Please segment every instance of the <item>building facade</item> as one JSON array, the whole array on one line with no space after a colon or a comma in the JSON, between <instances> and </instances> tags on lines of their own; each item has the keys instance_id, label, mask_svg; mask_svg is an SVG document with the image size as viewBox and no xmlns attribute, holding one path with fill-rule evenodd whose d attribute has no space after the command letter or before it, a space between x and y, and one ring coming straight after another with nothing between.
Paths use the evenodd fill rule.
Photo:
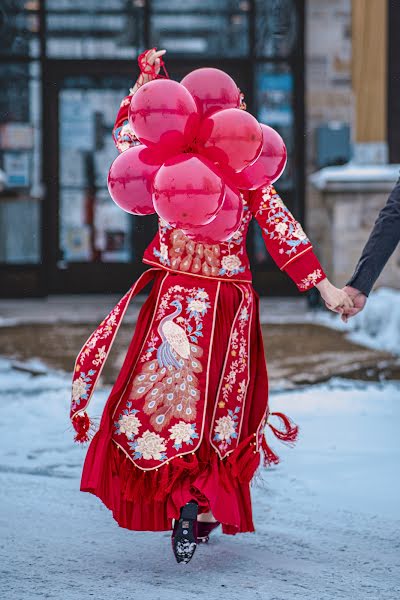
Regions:
<instances>
[{"instance_id":1,"label":"building facade","mask_svg":"<svg viewBox=\"0 0 400 600\"><path fill-rule=\"evenodd\" d=\"M156 46L168 49L167 66L172 78L179 80L188 72L201 66L216 66L228 72L244 92L249 110L260 120L279 130L285 140L289 155L288 166L277 187L294 215L305 222L311 237L323 254L330 251L323 246L328 215L324 200L307 180L308 174L327 164L339 164L349 159L346 131L354 132L355 112L353 48L355 35L352 26L355 0L340 0L120 0L3 0L0 9L0 262L0 295L40 295L54 293L123 291L141 271L140 255L156 230L155 218L126 215L111 202L106 187L108 168L116 154L110 132L119 103L138 75L136 56L146 47ZM290 294L295 288L275 267L266 252L257 225L250 233L249 250L255 275L255 285L260 293ZM399 92L386 84L393 79L387 72L381 85L387 86L388 119L385 142L393 160L398 160L398 137L388 134L399 121L398 106L394 99ZM332 127L338 129L339 159L324 154ZM388 6L398 19L398 3L391 0L370 0ZM391 48L389 68L394 75L400 62ZM396 37L395 30L385 32L387 43Z\"/></svg>"}]
</instances>

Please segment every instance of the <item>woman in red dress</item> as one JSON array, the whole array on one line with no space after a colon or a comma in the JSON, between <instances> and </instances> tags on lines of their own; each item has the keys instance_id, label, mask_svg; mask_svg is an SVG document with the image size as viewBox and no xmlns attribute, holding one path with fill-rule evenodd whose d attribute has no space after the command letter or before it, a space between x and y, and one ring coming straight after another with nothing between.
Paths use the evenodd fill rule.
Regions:
<instances>
[{"instance_id":1,"label":"woman in red dress","mask_svg":"<svg viewBox=\"0 0 400 600\"><path fill-rule=\"evenodd\" d=\"M258 298L251 284L251 274L246 251L246 235L252 217L260 225L267 249L279 267L291 277L301 292L316 285L328 307L338 310L352 306L348 296L329 282L302 227L288 210L272 185L243 195L244 213L240 228L227 242L211 245L188 239L183 232L160 220L158 233L145 252L143 261L150 266L100 325L82 348L75 365L71 417L79 442L88 438L89 421L86 410L120 323L132 297L152 280L152 289L140 312L135 330L124 363L106 404L99 428L89 446L82 475L81 490L93 493L110 509L119 525L132 530L166 531L172 529L172 545L177 562L189 562L199 541L207 541L211 530L221 523L223 533L232 534L254 531L250 493L250 483L259 464L261 452L266 464L279 461L265 439L266 424L280 440L291 442L297 438L297 427L282 413L268 413L268 382L259 317ZM130 95L122 101L113 132L116 145L121 152L137 142L127 120ZM131 94L143 83L157 76L164 51L149 50L144 56L143 71Z\"/></svg>"}]
</instances>

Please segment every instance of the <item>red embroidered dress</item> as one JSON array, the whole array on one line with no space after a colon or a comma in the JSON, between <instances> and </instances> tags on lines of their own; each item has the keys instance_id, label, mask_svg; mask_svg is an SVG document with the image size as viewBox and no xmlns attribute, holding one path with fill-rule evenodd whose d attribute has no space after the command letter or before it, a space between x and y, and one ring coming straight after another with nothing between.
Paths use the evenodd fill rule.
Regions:
<instances>
[{"instance_id":1,"label":"red embroidered dress","mask_svg":"<svg viewBox=\"0 0 400 600\"><path fill-rule=\"evenodd\" d=\"M258 298L251 285L251 276L245 241L250 220L255 217L261 227L267 249L279 267L294 280L300 291L305 291L323 279L325 275L302 228L285 206L273 186L243 194L244 214L240 229L228 242L210 245L192 241L179 230L160 220L158 233L145 252L143 260L152 267L137 281L85 344L76 362L71 417L78 418L84 414L119 325L133 295L153 279L153 287L141 310L132 340L123 366L106 404L99 429L89 447L83 471L81 489L97 495L112 512L120 526L136 530L169 530L172 518L178 518L181 506L195 497L202 512L211 510L215 518L222 523L224 533L232 534L254 530L249 485L259 464L261 448L267 461L277 462L277 458L265 441L264 430L268 417L268 382L258 310ZM114 139L120 152L136 142L127 120L129 97L123 100L114 129ZM283 414L275 413L287 429L283 433L271 423L270 428L281 439L294 439L298 431Z\"/></svg>"}]
</instances>

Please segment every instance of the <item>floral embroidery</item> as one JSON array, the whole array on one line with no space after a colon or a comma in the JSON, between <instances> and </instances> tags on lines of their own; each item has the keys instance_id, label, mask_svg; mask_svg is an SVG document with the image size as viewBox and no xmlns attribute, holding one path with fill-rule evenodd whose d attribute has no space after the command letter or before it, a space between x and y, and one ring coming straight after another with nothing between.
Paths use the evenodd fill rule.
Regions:
<instances>
[{"instance_id":1,"label":"floral embroidery","mask_svg":"<svg viewBox=\"0 0 400 600\"><path fill-rule=\"evenodd\" d=\"M139 432L139 428L141 427L141 423L139 419L136 415L138 412L138 410L132 408L132 402L128 402L125 409L120 415L118 420L114 424L116 428L116 434L125 434L128 440L132 440Z\"/></svg>"},{"instance_id":2,"label":"floral embroidery","mask_svg":"<svg viewBox=\"0 0 400 600\"><path fill-rule=\"evenodd\" d=\"M232 422L237 425L242 411L246 396L249 378L249 336L253 298L252 290L247 286L239 285L243 295L242 304L232 325L230 341L227 351L227 359L222 376L221 385L217 399L217 406L215 416L215 423L220 424L220 428L225 427L224 431L228 431L228 424ZM222 437L222 431L214 429L215 433L213 440L218 442L218 449L221 454L228 452L231 444L231 438L238 437L233 435L227 440Z\"/></svg>"},{"instance_id":3,"label":"floral embroidery","mask_svg":"<svg viewBox=\"0 0 400 600\"><path fill-rule=\"evenodd\" d=\"M98 348L95 358L92 362L95 366L97 366L101 365L104 360L107 356L107 353L105 349L105 345L101 346L103 347Z\"/></svg>"},{"instance_id":4,"label":"floral embroidery","mask_svg":"<svg viewBox=\"0 0 400 600\"><path fill-rule=\"evenodd\" d=\"M149 360L151 358L152 354L156 349L157 342L159 341L159 337L152 331L148 340L147 339L147 344L146 349L142 355L140 359L140 362L145 362Z\"/></svg>"},{"instance_id":5,"label":"floral embroidery","mask_svg":"<svg viewBox=\"0 0 400 600\"><path fill-rule=\"evenodd\" d=\"M322 273L321 269L317 269L312 272L313 273L308 274L306 278L302 279L301 284L300 282L299 286L301 289L307 289L315 285L322 277Z\"/></svg>"},{"instance_id":6,"label":"floral embroidery","mask_svg":"<svg viewBox=\"0 0 400 600\"><path fill-rule=\"evenodd\" d=\"M306 245L310 243L300 224L296 220L292 214L285 205L280 197L272 186L262 189L262 200L257 212L257 216L266 217L264 221L267 226L262 228L264 233L270 240L275 240L281 247L277 253L290 255L297 253L299 246Z\"/></svg>"},{"instance_id":7,"label":"floral embroidery","mask_svg":"<svg viewBox=\"0 0 400 600\"><path fill-rule=\"evenodd\" d=\"M236 255L227 255L222 258L221 264L221 268L219 272L220 275L230 274L231 275L235 275L239 273L244 271L244 267L241 264L240 258Z\"/></svg>"},{"instance_id":8,"label":"floral embroidery","mask_svg":"<svg viewBox=\"0 0 400 600\"><path fill-rule=\"evenodd\" d=\"M210 361L210 341L213 331L217 300L220 284L216 282L200 282L203 286L192 285L197 280L180 275L162 277L153 316L142 347L129 377L129 382L118 403L113 421L113 440L137 466L145 470L155 468L173 457L191 452L197 447L201 434L208 383L206 369Z\"/></svg>"},{"instance_id":9,"label":"floral embroidery","mask_svg":"<svg viewBox=\"0 0 400 600\"><path fill-rule=\"evenodd\" d=\"M89 370L87 375L83 372L81 372L78 378L73 381L72 388L72 410L74 411L80 404L82 400L87 400L89 391L92 385L92 377L96 372L93 370Z\"/></svg>"},{"instance_id":10,"label":"floral embroidery","mask_svg":"<svg viewBox=\"0 0 400 600\"><path fill-rule=\"evenodd\" d=\"M193 445L193 440L199 437L195 429L195 424L191 423L187 423L183 421L179 421L169 429L170 435L170 439L174 441L174 449L180 449L183 443Z\"/></svg>"},{"instance_id":11,"label":"floral embroidery","mask_svg":"<svg viewBox=\"0 0 400 600\"><path fill-rule=\"evenodd\" d=\"M168 245L163 242L160 243L160 248L159 250L155 248L153 251L155 256L160 260L161 264L168 265L166 266L170 265L170 262L168 254Z\"/></svg>"},{"instance_id":12,"label":"floral embroidery","mask_svg":"<svg viewBox=\"0 0 400 600\"><path fill-rule=\"evenodd\" d=\"M193 423L197 417L196 404L200 397L200 393L197 374L202 372L203 368L200 361L203 351L199 346L199 338L203 338L203 319L211 306L208 293L202 288L173 285L160 298L156 317L158 324L149 334L144 353L141 359L141 367L133 380L129 400L134 401L144 398L143 411L150 416L150 422L156 431L161 431L174 419L179 419L181 423Z\"/></svg>"},{"instance_id":13,"label":"floral embroidery","mask_svg":"<svg viewBox=\"0 0 400 600\"><path fill-rule=\"evenodd\" d=\"M234 411L228 409L228 414L219 418L216 422L216 425L214 429L215 434L214 436L214 440L220 442L219 446L221 450L226 450L227 445L231 445L232 439L239 437L237 432L238 418L238 412L240 412L240 408L236 407Z\"/></svg>"},{"instance_id":14,"label":"floral embroidery","mask_svg":"<svg viewBox=\"0 0 400 600\"><path fill-rule=\"evenodd\" d=\"M87 341L82 350L80 356L79 361L81 365L85 362L87 357L94 351L97 351L92 362L95 366L97 366L102 363L107 354L105 345L99 348L99 342L106 340L111 336L117 324L117 318L120 313L120 306L125 302L129 292L128 292L113 309L109 315L100 325L90 337Z\"/></svg>"},{"instance_id":15,"label":"floral embroidery","mask_svg":"<svg viewBox=\"0 0 400 600\"><path fill-rule=\"evenodd\" d=\"M205 315L207 311L210 307L210 303L206 301L206 296L208 299L208 296L204 289L200 289L196 295L193 299L188 298L187 309L186 307L186 312L189 313L189 317L199 317Z\"/></svg>"},{"instance_id":16,"label":"floral embroidery","mask_svg":"<svg viewBox=\"0 0 400 600\"><path fill-rule=\"evenodd\" d=\"M165 453L166 449L166 440L162 437L154 432L147 430L143 435L127 445L134 451L134 459L138 459L142 458L146 460L165 460L167 457Z\"/></svg>"}]
</instances>

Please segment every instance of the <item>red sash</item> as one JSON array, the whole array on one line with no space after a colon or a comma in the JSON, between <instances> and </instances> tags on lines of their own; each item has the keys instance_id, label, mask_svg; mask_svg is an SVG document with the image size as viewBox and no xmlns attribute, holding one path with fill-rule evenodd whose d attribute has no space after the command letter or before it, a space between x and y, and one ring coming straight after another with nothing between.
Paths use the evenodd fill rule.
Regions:
<instances>
[{"instance_id":1,"label":"red sash","mask_svg":"<svg viewBox=\"0 0 400 600\"><path fill-rule=\"evenodd\" d=\"M75 362L72 386L72 395L70 415L71 420L85 413L117 333L126 311L133 297L139 293L154 277L161 269L154 268L144 272L90 336L81 349Z\"/></svg>"}]
</instances>

